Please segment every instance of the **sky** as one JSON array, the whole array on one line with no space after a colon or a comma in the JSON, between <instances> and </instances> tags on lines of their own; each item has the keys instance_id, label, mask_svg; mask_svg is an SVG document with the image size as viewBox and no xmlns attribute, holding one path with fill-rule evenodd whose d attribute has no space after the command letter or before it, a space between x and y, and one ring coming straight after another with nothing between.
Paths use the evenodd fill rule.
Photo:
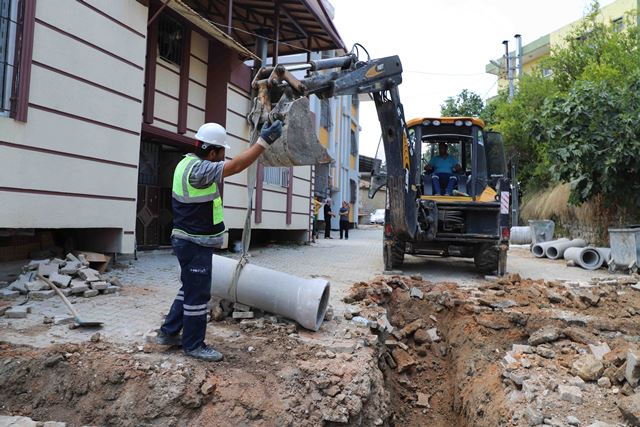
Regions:
<instances>
[{"instance_id":1,"label":"sky","mask_svg":"<svg viewBox=\"0 0 640 427\"><path fill-rule=\"evenodd\" d=\"M591 0L342 0L329 0L335 9L334 23L348 48L358 41L368 50L372 58L399 55L403 66L403 81L399 89L407 120L415 117L440 116L440 106L447 97L456 95L466 88L486 98L497 94L497 77L485 73L485 67L489 60L500 58L504 53L503 40L509 40L511 49L515 48L514 34L522 34L523 45L583 17L591 4ZM373 102L362 102L360 110L360 154L374 157L380 136L380 128ZM614 0L600 0L600 7L605 6Z\"/></svg>"}]
</instances>

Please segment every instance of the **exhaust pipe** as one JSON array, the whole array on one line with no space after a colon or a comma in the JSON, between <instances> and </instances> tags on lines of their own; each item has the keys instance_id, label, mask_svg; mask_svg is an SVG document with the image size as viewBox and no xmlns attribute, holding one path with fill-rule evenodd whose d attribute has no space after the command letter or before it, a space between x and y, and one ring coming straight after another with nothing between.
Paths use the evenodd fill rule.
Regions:
<instances>
[{"instance_id":1,"label":"exhaust pipe","mask_svg":"<svg viewBox=\"0 0 640 427\"><path fill-rule=\"evenodd\" d=\"M569 239L563 238L557 240L539 243L534 244L531 249L532 252L535 257L540 258L545 257L546 249L554 244L565 242L569 242Z\"/></svg>"},{"instance_id":2,"label":"exhaust pipe","mask_svg":"<svg viewBox=\"0 0 640 427\"><path fill-rule=\"evenodd\" d=\"M587 246L586 240L581 239L575 239L568 242L562 242L551 245L546 249L545 254L549 259L558 259L562 257L566 249L573 247L583 247Z\"/></svg>"},{"instance_id":3,"label":"exhaust pipe","mask_svg":"<svg viewBox=\"0 0 640 427\"><path fill-rule=\"evenodd\" d=\"M319 279L306 279L250 264L245 265L240 274L235 292L230 289L233 277L238 261L213 254L213 271L211 292L213 296L234 301L294 320L305 328L315 331L319 329L324 319L328 306L330 291L330 284L327 280Z\"/></svg>"}]
</instances>

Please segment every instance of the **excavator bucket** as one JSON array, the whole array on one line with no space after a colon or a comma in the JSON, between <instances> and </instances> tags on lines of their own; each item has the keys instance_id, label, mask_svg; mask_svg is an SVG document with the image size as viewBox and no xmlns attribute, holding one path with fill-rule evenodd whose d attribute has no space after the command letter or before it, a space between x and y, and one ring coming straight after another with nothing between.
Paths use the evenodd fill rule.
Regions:
<instances>
[{"instance_id":1,"label":"excavator bucket","mask_svg":"<svg viewBox=\"0 0 640 427\"><path fill-rule=\"evenodd\" d=\"M284 167L292 166L313 165L321 163L327 163L332 160L327 151L319 142L315 132L309 105L309 100L306 96L291 100L284 95L269 114L273 120L278 119L283 121L283 132L281 137L273 143L269 150L265 151L262 156L262 162L265 166Z\"/></svg>"}]
</instances>

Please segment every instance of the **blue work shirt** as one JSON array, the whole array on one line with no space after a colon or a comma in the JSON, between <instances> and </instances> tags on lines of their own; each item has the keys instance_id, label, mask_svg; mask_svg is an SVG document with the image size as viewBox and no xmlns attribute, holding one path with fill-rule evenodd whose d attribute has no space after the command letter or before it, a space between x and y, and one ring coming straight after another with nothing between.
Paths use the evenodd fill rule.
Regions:
<instances>
[{"instance_id":1,"label":"blue work shirt","mask_svg":"<svg viewBox=\"0 0 640 427\"><path fill-rule=\"evenodd\" d=\"M433 167L433 174L443 173L453 174L453 169L458 163L457 159L449 154L447 157L437 156L432 157L430 161L429 160L429 165Z\"/></svg>"}]
</instances>

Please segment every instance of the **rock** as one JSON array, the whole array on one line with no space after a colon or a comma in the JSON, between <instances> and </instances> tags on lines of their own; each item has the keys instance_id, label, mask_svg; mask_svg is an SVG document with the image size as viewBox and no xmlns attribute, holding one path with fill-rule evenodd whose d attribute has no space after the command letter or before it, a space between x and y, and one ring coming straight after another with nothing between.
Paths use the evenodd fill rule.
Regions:
<instances>
[{"instance_id":1,"label":"rock","mask_svg":"<svg viewBox=\"0 0 640 427\"><path fill-rule=\"evenodd\" d=\"M578 404L582 403L582 392L578 387L572 386L558 385L558 393L561 399L573 403Z\"/></svg>"},{"instance_id":2,"label":"rock","mask_svg":"<svg viewBox=\"0 0 640 427\"><path fill-rule=\"evenodd\" d=\"M88 298L97 296L99 293L99 291L97 290L87 290L83 292L83 297Z\"/></svg>"},{"instance_id":3,"label":"rock","mask_svg":"<svg viewBox=\"0 0 640 427\"><path fill-rule=\"evenodd\" d=\"M611 350L607 343L603 343L598 345L590 344L589 343L589 347L591 351L595 358L599 360L603 360L604 356L609 353L611 352Z\"/></svg>"},{"instance_id":4,"label":"rock","mask_svg":"<svg viewBox=\"0 0 640 427\"><path fill-rule=\"evenodd\" d=\"M339 389L341 388L336 385L333 385L324 390L324 391L328 396L333 397L334 397L339 394L341 390Z\"/></svg>"},{"instance_id":5,"label":"rock","mask_svg":"<svg viewBox=\"0 0 640 427\"><path fill-rule=\"evenodd\" d=\"M255 315L253 311L234 311L232 314L232 318L235 319L250 319L254 318Z\"/></svg>"},{"instance_id":6,"label":"rock","mask_svg":"<svg viewBox=\"0 0 640 427\"><path fill-rule=\"evenodd\" d=\"M512 344L512 349L510 353L513 355L518 354L529 354L533 353L533 349L530 345Z\"/></svg>"},{"instance_id":7,"label":"rock","mask_svg":"<svg viewBox=\"0 0 640 427\"><path fill-rule=\"evenodd\" d=\"M44 422L43 427L66 427L66 423L62 422L50 421L46 421L48 422Z\"/></svg>"},{"instance_id":8,"label":"rock","mask_svg":"<svg viewBox=\"0 0 640 427\"><path fill-rule=\"evenodd\" d=\"M631 396L627 397L623 397L619 400L618 407L624 419L632 426L636 427L640 426L640 393L636 393Z\"/></svg>"},{"instance_id":9,"label":"rock","mask_svg":"<svg viewBox=\"0 0 640 427\"><path fill-rule=\"evenodd\" d=\"M585 389L586 388L586 384L584 380L578 376L574 376L569 382L569 385L575 386L581 389Z\"/></svg>"},{"instance_id":10,"label":"rock","mask_svg":"<svg viewBox=\"0 0 640 427\"><path fill-rule=\"evenodd\" d=\"M423 323L422 319L416 319L403 327L400 331L402 337L407 337L414 333L416 331L424 326Z\"/></svg>"},{"instance_id":11,"label":"rock","mask_svg":"<svg viewBox=\"0 0 640 427\"><path fill-rule=\"evenodd\" d=\"M421 329L416 330L414 333L413 338L417 345L418 344L422 344L430 341L430 338L426 330L421 328Z\"/></svg>"},{"instance_id":12,"label":"rock","mask_svg":"<svg viewBox=\"0 0 640 427\"><path fill-rule=\"evenodd\" d=\"M86 285L84 281L75 279L71 282L70 286L71 294L75 295L80 294L82 294L89 289L88 285Z\"/></svg>"},{"instance_id":13,"label":"rock","mask_svg":"<svg viewBox=\"0 0 640 427\"><path fill-rule=\"evenodd\" d=\"M113 286L119 287L123 287L123 285L121 281L116 277L110 279L110 284Z\"/></svg>"},{"instance_id":14,"label":"rock","mask_svg":"<svg viewBox=\"0 0 640 427\"><path fill-rule=\"evenodd\" d=\"M604 366L601 361L592 355L583 355L578 358L572 365L572 369L571 370L572 374L577 375L585 381L596 381L604 371Z\"/></svg>"},{"instance_id":15,"label":"rock","mask_svg":"<svg viewBox=\"0 0 640 427\"><path fill-rule=\"evenodd\" d=\"M420 289L416 287L412 287L410 290L410 297L415 298L422 299L424 298L424 294Z\"/></svg>"},{"instance_id":16,"label":"rock","mask_svg":"<svg viewBox=\"0 0 640 427\"><path fill-rule=\"evenodd\" d=\"M536 426L543 423L544 418L541 412L537 409L530 405L525 408L524 414L529 426Z\"/></svg>"},{"instance_id":17,"label":"rock","mask_svg":"<svg viewBox=\"0 0 640 427\"><path fill-rule=\"evenodd\" d=\"M612 424L600 421L595 421L595 422L587 426L588 427L621 427L617 424Z\"/></svg>"},{"instance_id":18,"label":"rock","mask_svg":"<svg viewBox=\"0 0 640 427\"><path fill-rule=\"evenodd\" d=\"M68 261L65 265L65 266L60 268L59 273L64 275L68 275L72 276L77 274L77 273L82 266L82 264L78 261Z\"/></svg>"},{"instance_id":19,"label":"rock","mask_svg":"<svg viewBox=\"0 0 640 427\"><path fill-rule=\"evenodd\" d=\"M215 384L214 384L211 382L207 381L203 383L200 389L200 391L203 395L207 395L214 391L215 389Z\"/></svg>"},{"instance_id":20,"label":"rock","mask_svg":"<svg viewBox=\"0 0 640 427\"><path fill-rule=\"evenodd\" d=\"M591 290L584 289L576 292L577 295L582 302L586 304L591 306L595 306L599 303L600 299L600 296L592 291Z\"/></svg>"},{"instance_id":21,"label":"rock","mask_svg":"<svg viewBox=\"0 0 640 427\"><path fill-rule=\"evenodd\" d=\"M102 337L101 338L101 334L99 332L95 332L90 338L90 341L94 343L100 342Z\"/></svg>"},{"instance_id":22,"label":"rock","mask_svg":"<svg viewBox=\"0 0 640 427\"><path fill-rule=\"evenodd\" d=\"M405 372L415 366L416 363L412 356L406 351L400 348L396 348L392 351L392 355L397 365L397 369L399 373Z\"/></svg>"},{"instance_id":23,"label":"rock","mask_svg":"<svg viewBox=\"0 0 640 427\"><path fill-rule=\"evenodd\" d=\"M59 263L50 262L48 263L42 263L38 264L38 274L43 275L41 276L49 277L54 273L58 273L59 267Z\"/></svg>"},{"instance_id":24,"label":"rock","mask_svg":"<svg viewBox=\"0 0 640 427\"><path fill-rule=\"evenodd\" d=\"M549 343L555 341L559 338L560 334L559 330L556 328L547 327L539 330L530 335L528 340L528 344L532 346L536 346L545 343Z\"/></svg>"},{"instance_id":25,"label":"rock","mask_svg":"<svg viewBox=\"0 0 640 427\"><path fill-rule=\"evenodd\" d=\"M599 378L597 382L597 383L599 387L607 389L611 387L611 381L608 377L604 376L600 378Z\"/></svg>"},{"instance_id":26,"label":"rock","mask_svg":"<svg viewBox=\"0 0 640 427\"><path fill-rule=\"evenodd\" d=\"M438 336L438 333L437 328L430 328L432 329L428 329L426 332L431 342L438 342L442 339Z\"/></svg>"},{"instance_id":27,"label":"rock","mask_svg":"<svg viewBox=\"0 0 640 427\"><path fill-rule=\"evenodd\" d=\"M417 397L416 406L426 408L430 408L429 399L430 399L430 395L423 393L417 392Z\"/></svg>"},{"instance_id":28,"label":"rock","mask_svg":"<svg viewBox=\"0 0 640 427\"><path fill-rule=\"evenodd\" d=\"M70 284L72 280L72 277L68 275L64 274L60 274L57 272L51 274L49 278L51 282L55 285L61 288L67 288Z\"/></svg>"},{"instance_id":29,"label":"rock","mask_svg":"<svg viewBox=\"0 0 640 427\"><path fill-rule=\"evenodd\" d=\"M104 290L101 292L104 294L113 294L120 290L120 288L115 286L109 286Z\"/></svg>"},{"instance_id":30,"label":"rock","mask_svg":"<svg viewBox=\"0 0 640 427\"><path fill-rule=\"evenodd\" d=\"M627 353L626 366L625 373L625 377L628 382L632 387L636 387L638 385L640 378L640 368L639 357L637 352L631 349L629 349Z\"/></svg>"},{"instance_id":31,"label":"rock","mask_svg":"<svg viewBox=\"0 0 640 427\"><path fill-rule=\"evenodd\" d=\"M28 313L28 308L25 306L14 306L5 311L5 317L10 318L26 318Z\"/></svg>"},{"instance_id":32,"label":"rock","mask_svg":"<svg viewBox=\"0 0 640 427\"><path fill-rule=\"evenodd\" d=\"M72 316L55 316L53 320L54 325L60 325L71 324L75 322L75 318Z\"/></svg>"},{"instance_id":33,"label":"rock","mask_svg":"<svg viewBox=\"0 0 640 427\"><path fill-rule=\"evenodd\" d=\"M570 415L566 417L567 423L572 426L579 426L580 424L580 422L578 418L574 416Z\"/></svg>"},{"instance_id":34,"label":"rock","mask_svg":"<svg viewBox=\"0 0 640 427\"><path fill-rule=\"evenodd\" d=\"M551 348L540 346L536 347L535 348L535 353L542 357L549 359L553 359L555 357L555 353Z\"/></svg>"},{"instance_id":35,"label":"rock","mask_svg":"<svg viewBox=\"0 0 640 427\"><path fill-rule=\"evenodd\" d=\"M333 320L334 316L334 309L331 307L330 307L326 310L324 318L325 321L329 321ZM247 311L249 310L245 310L243 311Z\"/></svg>"},{"instance_id":36,"label":"rock","mask_svg":"<svg viewBox=\"0 0 640 427\"><path fill-rule=\"evenodd\" d=\"M45 300L53 297L57 295L56 294L54 290L42 290L40 291L34 291L29 293L29 298L33 299L34 300Z\"/></svg>"},{"instance_id":37,"label":"rock","mask_svg":"<svg viewBox=\"0 0 640 427\"><path fill-rule=\"evenodd\" d=\"M88 285L90 285L91 289L95 290L100 291L106 290L109 286L109 284L105 281L98 281L96 282L92 282Z\"/></svg>"},{"instance_id":38,"label":"rock","mask_svg":"<svg viewBox=\"0 0 640 427\"><path fill-rule=\"evenodd\" d=\"M17 416L0 416L0 426L13 427L37 427L38 423L27 417Z\"/></svg>"},{"instance_id":39,"label":"rock","mask_svg":"<svg viewBox=\"0 0 640 427\"><path fill-rule=\"evenodd\" d=\"M517 363L517 359L514 358L511 354L507 353L503 358L503 360L507 366Z\"/></svg>"},{"instance_id":40,"label":"rock","mask_svg":"<svg viewBox=\"0 0 640 427\"><path fill-rule=\"evenodd\" d=\"M96 270L87 267L79 270L78 273L79 277L85 281L86 282L96 282L101 280L99 272Z\"/></svg>"}]
</instances>

